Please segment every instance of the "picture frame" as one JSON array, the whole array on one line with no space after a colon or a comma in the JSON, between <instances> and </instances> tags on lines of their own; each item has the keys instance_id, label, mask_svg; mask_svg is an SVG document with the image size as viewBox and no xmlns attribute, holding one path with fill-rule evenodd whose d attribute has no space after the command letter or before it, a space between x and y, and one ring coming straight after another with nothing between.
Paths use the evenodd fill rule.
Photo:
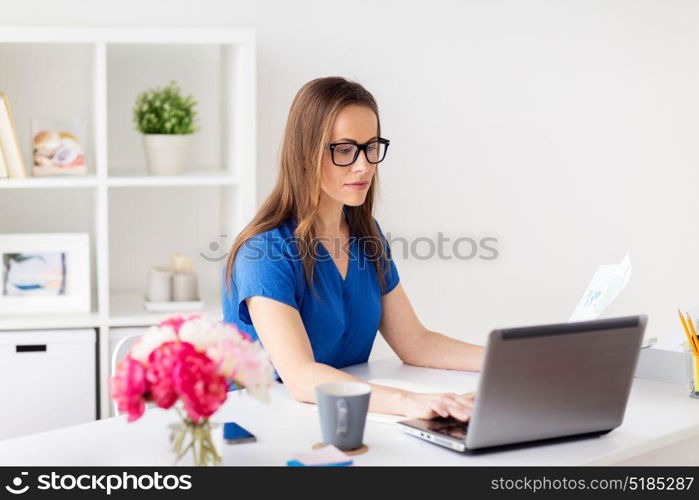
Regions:
<instances>
[{"instance_id":1,"label":"picture frame","mask_svg":"<svg viewBox=\"0 0 699 500\"><path fill-rule=\"evenodd\" d=\"M88 313L91 311L90 246L89 233L44 233L42 234L0 234L0 315L33 314Z\"/></svg>"}]
</instances>

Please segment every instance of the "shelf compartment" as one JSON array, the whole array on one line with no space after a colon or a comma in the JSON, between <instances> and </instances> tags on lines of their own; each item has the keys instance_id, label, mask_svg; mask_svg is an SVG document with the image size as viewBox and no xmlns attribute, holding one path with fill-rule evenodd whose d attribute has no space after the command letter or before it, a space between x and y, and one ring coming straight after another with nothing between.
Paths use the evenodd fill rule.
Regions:
<instances>
[{"instance_id":1,"label":"shelf compartment","mask_svg":"<svg viewBox=\"0 0 699 500\"><path fill-rule=\"evenodd\" d=\"M145 172L145 155L142 134L136 130L133 118L133 109L137 96L146 89L165 86L175 80L180 86L183 95L192 94L197 102L196 106L198 131L192 135L188 158L191 169L200 168L211 169L224 164L222 152L226 137L221 99L224 91L222 49L218 44L180 44L176 45L147 43L149 44L110 44L106 47L108 139L108 159L110 176L121 168L141 167Z\"/></svg>"},{"instance_id":2,"label":"shelf compartment","mask_svg":"<svg viewBox=\"0 0 699 500\"><path fill-rule=\"evenodd\" d=\"M169 266L171 255L175 253L186 254L192 261L194 269L198 276L198 286L200 290L214 289L220 286L221 266L225 264L226 251L232 243L233 232L226 229L222 212L222 200L226 191L235 191L237 188L180 185L164 189L160 187L143 187L136 189L111 189L109 196L109 258L110 294L138 290L147 290L149 269L154 265Z\"/></svg>"},{"instance_id":3,"label":"shelf compartment","mask_svg":"<svg viewBox=\"0 0 699 500\"><path fill-rule=\"evenodd\" d=\"M96 153L94 127L96 61L94 44L0 43L0 89L7 94L11 105L18 140L27 177L31 177L33 161L32 140L32 121L84 122L84 136L78 138L84 151L88 174L94 174ZM37 187L51 184L36 183ZM50 177L39 177L43 181Z\"/></svg>"}]
</instances>

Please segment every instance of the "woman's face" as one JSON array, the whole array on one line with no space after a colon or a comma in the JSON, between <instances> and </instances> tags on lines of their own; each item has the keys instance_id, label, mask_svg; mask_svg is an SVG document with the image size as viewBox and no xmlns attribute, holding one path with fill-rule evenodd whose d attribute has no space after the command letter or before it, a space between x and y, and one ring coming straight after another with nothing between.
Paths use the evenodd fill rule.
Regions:
<instances>
[{"instance_id":1,"label":"woman's face","mask_svg":"<svg viewBox=\"0 0 699 500\"><path fill-rule=\"evenodd\" d=\"M348 166L338 166L333 163L330 150L325 150L321 170L321 187L324 195L345 205L354 206L361 205L365 200L374 175L376 165L368 163L364 151L360 152L355 162ZM338 114L334 122L331 137L330 143L347 142L353 142L361 145L377 137L378 127L378 121L376 116L370 108L362 105L351 104L344 107Z\"/></svg>"}]
</instances>

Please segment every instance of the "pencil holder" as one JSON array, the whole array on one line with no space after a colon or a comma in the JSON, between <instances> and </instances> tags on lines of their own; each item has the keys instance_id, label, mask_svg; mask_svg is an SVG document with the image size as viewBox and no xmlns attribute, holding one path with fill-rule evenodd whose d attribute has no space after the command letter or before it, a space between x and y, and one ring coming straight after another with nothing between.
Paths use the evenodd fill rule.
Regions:
<instances>
[{"instance_id":1,"label":"pencil holder","mask_svg":"<svg viewBox=\"0 0 699 500\"><path fill-rule=\"evenodd\" d=\"M690 397L699 399L699 355L694 354L694 353L687 343L684 344L685 354L685 359L686 361L688 386L690 393Z\"/></svg>"}]
</instances>

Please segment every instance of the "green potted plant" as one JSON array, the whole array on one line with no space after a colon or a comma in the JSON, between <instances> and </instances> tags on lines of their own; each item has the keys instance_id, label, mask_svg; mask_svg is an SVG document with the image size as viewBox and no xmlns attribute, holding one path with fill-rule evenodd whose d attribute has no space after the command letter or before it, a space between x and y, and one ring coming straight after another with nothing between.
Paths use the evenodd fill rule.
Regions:
<instances>
[{"instance_id":1,"label":"green potted plant","mask_svg":"<svg viewBox=\"0 0 699 500\"><path fill-rule=\"evenodd\" d=\"M192 134L197 130L195 123L197 116L195 108L196 102L192 95L182 96L178 84L173 81L163 88L158 87L148 89L138 95L133 112L133 117L137 130L143 134L144 145L148 169L151 174L168 175L180 173L184 171L187 165L187 156Z\"/></svg>"}]
</instances>

